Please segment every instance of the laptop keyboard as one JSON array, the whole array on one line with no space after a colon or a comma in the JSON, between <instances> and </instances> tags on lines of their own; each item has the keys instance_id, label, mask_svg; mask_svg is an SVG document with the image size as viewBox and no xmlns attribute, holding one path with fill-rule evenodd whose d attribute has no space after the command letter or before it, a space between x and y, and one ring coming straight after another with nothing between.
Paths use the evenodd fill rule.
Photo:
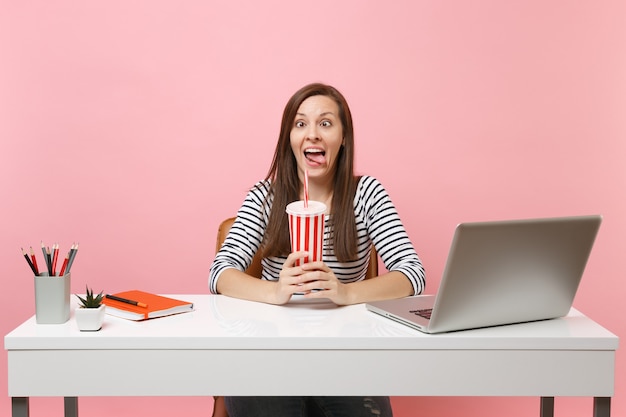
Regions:
<instances>
[{"instance_id":1,"label":"laptop keyboard","mask_svg":"<svg viewBox=\"0 0 626 417\"><path fill-rule=\"evenodd\" d=\"M429 319L431 318L432 308L428 308L430 309L426 309L410 310L409 312L416 315L420 316L424 318Z\"/></svg>"}]
</instances>

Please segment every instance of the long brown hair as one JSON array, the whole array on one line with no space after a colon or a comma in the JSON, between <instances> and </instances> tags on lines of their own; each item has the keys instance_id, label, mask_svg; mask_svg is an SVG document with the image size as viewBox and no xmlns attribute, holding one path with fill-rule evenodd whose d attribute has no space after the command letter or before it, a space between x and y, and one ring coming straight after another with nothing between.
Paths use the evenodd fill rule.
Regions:
<instances>
[{"instance_id":1,"label":"long brown hair","mask_svg":"<svg viewBox=\"0 0 626 417\"><path fill-rule=\"evenodd\" d=\"M296 92L286 104L283 114L279 137L271 166L265 179L271 182L268 198L273 200L261 250L264 257L286 255L291 253L287 215L285 209L288 204L299 199L301 186L297 169L297 163L290 144L290 136L297 111L304 100L313 96L326 96L334 100L338 105L340 118L343 128L344 142L339 152L336 164L333 195L330 211L332 215L330 223L331 237L335 255L341 263L357 258L357 236L354 212L354 198L358 180L354 174L354 133L351 112L343 95L334 87L319 83L314 83L305 86Z\"/></svg>"}]
</instances>

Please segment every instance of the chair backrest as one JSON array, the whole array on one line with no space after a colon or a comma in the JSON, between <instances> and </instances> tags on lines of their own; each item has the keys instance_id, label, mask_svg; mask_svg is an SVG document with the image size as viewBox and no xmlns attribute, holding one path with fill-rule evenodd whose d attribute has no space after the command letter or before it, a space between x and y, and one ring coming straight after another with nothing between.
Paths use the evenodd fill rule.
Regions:
<instances>
[{"instance_id":1,"label":"chair backrest","mask_svg":"<svg viewBox=\"0 0 626 417\"><path fill-rule=\"evenodd\" d=\"M227 235L236 218L232 217L227 219L226 219L219 225L216 244L216 252L220 249ZM372 246L372 249L368 267L366 274L366 279L372 278L378 276L378 258L376 250ZM257 278L261 278L262 271L261 258L260 254L257 253L254 257L250 266L246 271L246 273Z\"/></svg>"}]
</instances>

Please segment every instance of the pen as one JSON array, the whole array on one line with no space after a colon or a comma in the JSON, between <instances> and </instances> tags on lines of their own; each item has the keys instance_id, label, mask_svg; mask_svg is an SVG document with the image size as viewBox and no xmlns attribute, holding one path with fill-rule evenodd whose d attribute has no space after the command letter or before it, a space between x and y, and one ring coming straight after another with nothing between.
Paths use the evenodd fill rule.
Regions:
<instances>
[{"instance_id":1,"label":"pen","mask_svg":"<svg viewBox=\"0 0 626 417\"><path fill-rule=\"evenodd\" d=\"M35 275L38 275L37 271L34 266L31 260L24 250L25 249L21 248L23 256L24 256L28 263L31 269Z\"/></svg>"},{"instance_id":2,"label":"pen","mask_svg":"<svg viewBox=\"0 0 626 417\"><path fill-rule=\"evenodd\" d=\"M39 270L34 252L32 246L30 247L30 251L32 262L36 272L36 275L39 275Z\"/></svg>"},{"instance_id":3,"label":"pen","mask_svg":"<svg viewBox=\"0 0 626 417\"><path fill-rule=\"evenodd\" d=\"M148 306L147 304L137 301L131 300L116 296L108 294L106 294L105 297L114 300L129 304L135 305L140 307L147 308Z\"/></svg>"}]
</instances>

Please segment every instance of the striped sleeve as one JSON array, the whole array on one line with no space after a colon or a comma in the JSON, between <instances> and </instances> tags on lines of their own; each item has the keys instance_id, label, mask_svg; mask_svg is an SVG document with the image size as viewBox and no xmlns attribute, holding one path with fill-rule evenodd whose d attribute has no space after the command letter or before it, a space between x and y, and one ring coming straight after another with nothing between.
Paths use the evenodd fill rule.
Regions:
<instances>
[{"instance_id":1,"label":"striped sleeve","mask_svg":"<svg viewBox=\"0 0 626 417\"><path fill-rule=\"evenodd\" d=\"M269 215L269 205L264 203L269 191L269 184L265 182L260 182L249 191L225 240L215 257L209 272L209 289L211 293L217 294L217 282L222 272L227 269L232 268L244 271L249 267L254 256L261 244Z\"/></svg>"},{"instance_id":2,"label":"striped sleeve","mask_svg":"<svg viewBox=\"0 0 626 417\"><path fill-rule=\"evenodd\" d=\"M399 271L406 275L412 285L415 296L425 290L425 270L408 236L396 209L383 185L373 177L363 176L360 182L356 197L356 206L357 222L361 219L365 225L367 233L388 271Z\"/></svg>"}]
</instances>

